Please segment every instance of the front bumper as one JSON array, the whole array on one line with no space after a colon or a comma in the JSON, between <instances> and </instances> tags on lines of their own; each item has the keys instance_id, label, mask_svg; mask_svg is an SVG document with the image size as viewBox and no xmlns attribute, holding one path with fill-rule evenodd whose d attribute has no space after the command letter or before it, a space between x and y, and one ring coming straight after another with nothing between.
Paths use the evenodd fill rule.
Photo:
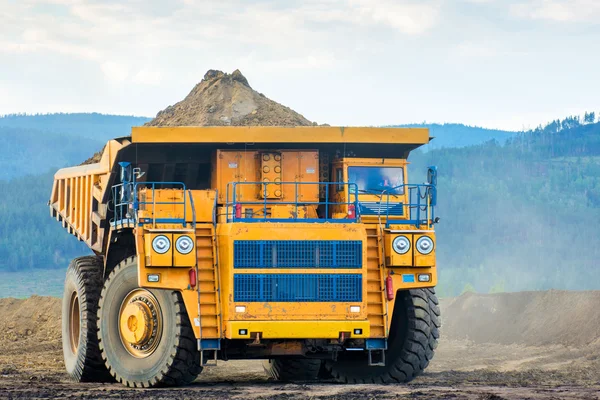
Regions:
<instances>
[{"instance_id":1,"label":"front bumper","mask_svg":"<svg viewBox=\"0 0 600 400\"><path fill-rule=\"evenodd\" d=\"M226 323L226 329L225 336L229 339L249 339L254 338L257 332L260 332L260 338L265 339L339 339L342 332L346 332L346 338L358 338L362 339L369 338L370 334L370 326L369 321L230 321ZM362 330L361 334L353 333L358 329ZM246 334L241 336L240 332L245 330Z\"/></svg>"}]
</instances>

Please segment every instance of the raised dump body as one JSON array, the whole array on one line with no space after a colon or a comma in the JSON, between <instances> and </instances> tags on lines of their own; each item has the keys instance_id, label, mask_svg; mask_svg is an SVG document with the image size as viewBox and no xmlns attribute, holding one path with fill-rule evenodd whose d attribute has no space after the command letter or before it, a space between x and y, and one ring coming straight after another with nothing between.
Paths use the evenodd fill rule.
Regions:
<instances>
[{"instance_id":1,"label":"raised dump body","mask_svg":"<svg viewBox=\"0 0 600 400\"><path fill-rule=\"evenodd\" d=\"M437 281L434 233L437 171L431 166L426 184L409 184L406 158L411 150L429 141L428 129L311 127L191 127L159 128L141 127L132 129L132 137L108 142L100 163L57 171L50 203L52 215L98 255L74 260L68 269L63 306L63 345L68 372L80 381L106 375L130 385L150 386L188 383L205 367L220 359L251 358L265 359L265 370L276 379L316 379L318 371L343 382L407 382L426 368L438 340L439 310L433 289Z\"/></svg>"}]
</instances>

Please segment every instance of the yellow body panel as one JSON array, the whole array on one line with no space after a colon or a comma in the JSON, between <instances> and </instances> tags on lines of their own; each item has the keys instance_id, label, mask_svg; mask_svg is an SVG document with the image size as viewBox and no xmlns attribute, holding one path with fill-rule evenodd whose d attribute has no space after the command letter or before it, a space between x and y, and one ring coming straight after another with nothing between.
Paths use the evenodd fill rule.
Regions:
<instances>
[{"instance_id":1,"label":"yellow body panel","mask_svg":"<svg viewBox=\"0 0 600 400\"><path fill-rule=\"evenodd\" d=\"M182 218L185 216L186 221L192 222L194 215L188 193L184 194L181 189L161 189L141 188L139 191L139 198L140 204L138 213L138 217L142 219L165 218ZM196 222L212 222L213 218L213 207L215 202L216 190L191 190L195 210ZM184 201L184 195L186 205L185 214L182 205ZM160 204L168 202L180 204Z\"/></svg>"},{"instance_id":2,"label":"yellow body panel","mask_svg":"<svg viewBox=\"0 0 600 400\"><path fill-rule=\"evenodd\" d=\"M355 320L366 319L366 308L363 302L327 302L322 303L302 302L270 302L266 303L254 302L235 302L231 301L228 305L229 316L228 320L252 320L256 319L273 320L299 320L322 319L338 319L342 317L349 320ZM350 306L356 306L360 307L360 312L356 313L350 312ZM235 312L236 306L244 306L246 310L244 313ZM288 270L279 270L276 272L289 273L296 273ZM256 273L273 273L273 270L265 272L263 269L262 272L257 271ZM330 273L339 273L340 271L334 271ZM313 269L310 273L316 273ZM231 299L232 294L228 293ZM363 300L366 296L367 295L363 295Z\"/></svg>"},{"instance_id":3,"label":"yellow body panel","mask_svg":"<svg viewBox=\"0 0 600 400\"><path fill-rule=\"evenodd\" d=\"M132 127L132 143L279 143L283 144L290 143L363 143L386 144L429 144L429 130L425 128L382 128L360 127L308 127L304 126L290 127L251 126L244 127Z\"/></svg>"},{"instance_id":4,"label":"yellow body panel","mask_svg":"<svg viewBox=\"0 0 600 400\"><path fill-rule=\"evenodd\" d=\"M407 230L407 231L392 233L394 232L388 232L385 237L386 247L385 245L386 259L388 266L399 267L411 266L420 267L428 267L435 266L435 235L432 231ZM434 241L434 248L430 254L424 255L417 251L416 246L417 240L423 236L428 236ZM405 254L399 254L394 251L392 245L394 239L399 236L405 236L410 240L411 244L409 251Z\"/></svg>"},{"instance_id":5,"label":"yellow body panel","mask_svg":"<svg viewBox=\"0 0 600 400\"><path fill-rule=\"evenodd\" d=\"M227 322L226 327L226 338L235 339L250 339L252 333L261 332L260 337L264 339L338 339L342 332L346 333L346 338L368 338L370 334L369 321L323 321L315 320L310 322L306 321L246 321L242 322L236 321ZM245 335L240 335L239 330L246 329L248 333ZM362 329L362 334L354 334L354 329Z\"/></svg>"},{"instance_id":6,"label":"yellow body panel","mask_svg":"<svg viewBox=\"0 0 600 400\"><path fill-rule=\"evenodd\" d=\"M414 247L415 249L413 253L414 255L414 260L413 265L417 267L426 267L435 266L436 254L435 243L435 235L432 233L428 233L424 235L414 235L413 238ZM416 244L418 239L423 236L427 236L431 238L434 244L434 248L429 254L425 255L416 250Z\"/></svg>"},{"instance_id":7,"label":"yellow body panel","mask_svg":"<svg viewBox=\"0 0 600 400\"><path fill-rule=\"evenodd\" d=\"M233 274L268 274L273 273L296 274L337 274L341 273L360 274L367 278L367 232L373 226L365 224L261 223L225 223L217 225L217 237L219 253L220 294L221 316L223 323L222 337L232 338L245 337L237 334L239 329L246 329L250 332L261 332L262 338L336 338L344 330L343 326L363 329L363 335L369 335L371 331L369 327L369 302L378 302L376 294L384 291L384 282L374 283L363 281L362 302L235 302L233 298ZM296 268L233 268L233 240L299 240L363 240L363 267L342 269ZM406 226L395 226L396 230L385 232L383 249L387 260L396 260L390 243L399 233L411 238L411 251L402 258L407 266L386 262L380 276L391 274L394 291L435 286L437 282L435 263L429 266L412 265L414 244L419 236L426 235L435 239L433 233L413 229L408 231ZM185 303L194 307L188 311L191 322L196 318L198 293L190 287L188 268L169 268L140 265L140 284L145 287L181 290ZM393 312L394 300L384 299L388 317ZM159 282L153 283L145 281L148 274L160 274ZM204 279L211 280L212 272L201 272L198 278L200 282ZM430 275L430 282L419 282L418 274ZM196 257L205 258L210 255L198 251L193 252ZM202 298L210 299L211 293L203 294L204 286L200 286ZM156 233L147 232L145 242L156 236ZM390 329L391 318L385 318L386 332ZM146 257L141 259L148 260L147 253L152 249L145 245ZM350 307L359 307L359 312L351 312ZM171 233L174 240L182 233ZM404 282L403 278L410 275L410 282ZM194 330L199 336L199 330L194 326ZM311 329L300 329L309 325Z\"/></svg>"},{"instance_id":8,"label":"yellow body panel","mask_svg":"<svg viewBox=\"0 0 600 400\"><path fill-rule=\"evenodd\" d=\"M241 151L217 150L213 165L215 165L213 172L211 184L213 188L217 190L219 194L219 203L222 204L227 201L226 197L228 192L228 184L235 182L255 182L259 181L257 151ZM258 188L253 185L239 185L236 190L236 200L241 201L255 201L258 197ZM233 200L233 193L229 192L229 201ZM232 190L231 185L229 190Z\"/></svg>"},{"instance_id":9,"label":"yellow body panel","mask_svg":"<svg viewBox=\"0 0 600 400\"><path fill-rule=\"evenodd\" d=\"M185 233L183 234L173 234L173 266L178 267L194 267L196 264L197 255L196 253L195 238L195 234ZM193 249L187 254L181 254L176 248L176 242L178 238L183 236L187 236L191 238L194 243Z\"/></svg>"},{"instance_id":10,"label":"yellow body panel","mask_svg":"<svg viewBox=\"0 0 600 400\"><path fill-rule=\"evenodd\" d=\"M233 240L299 240L358 240L364 241L366 234L363 226L347 224L275 223L232 223L218 225L217 230L220 252L219 257L221 272L221 299L223 306L224 320L235 320L241 318L235 311L235 305L243 305L247 307L246 318L257 319L275 319L284 320L305 319L317 315L323 318L334 319L347 318L349 304L336 303L235 303L233 297L233 275L248 273L252 274L259 273L352 273L361 274L363 269L327 269L309 268L305 269L295 268L277 268L263 269L251 268L233 269ZM361 306L361 313L348 318L365 318L364 312L365 308L363 303L351 303ZM366 299L366 285L363 285L363 299ZM363 258L367 255L363 250Z\"/></svg>"}]
</instances>

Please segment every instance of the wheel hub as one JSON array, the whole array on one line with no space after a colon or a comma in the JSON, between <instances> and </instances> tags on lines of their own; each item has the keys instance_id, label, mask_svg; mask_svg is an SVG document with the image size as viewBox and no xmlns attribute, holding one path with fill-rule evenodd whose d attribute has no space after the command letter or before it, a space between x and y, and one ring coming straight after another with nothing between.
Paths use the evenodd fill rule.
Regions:
<instances>
[{"instance_id":1,"label":"wheel hub","mask_svg":"<svg viewBox=\"0 0 600 400\"><path fill-rule=\"evenodd\" d=\"M75 354L77 354L79 344L80 328L80 310L79 299L77 293L73 292L70 299L69 314L69 327L71 351Z\"/></svg>"},{"instance_id":2,"label":"wheel hub","mask_svg":"<svg viewBox=\"0 0 600 400\"><path fill-rule=\"evenodd\" d=\"M160 334L162 330L162 318L157 300L149 291L142 289L135 289L126 296L121 305L119 319L119 330L121 339L126 349L134 356L140 358L146 357L153 353L157 346L160 340Z\"/></svg>"}]
</instances>

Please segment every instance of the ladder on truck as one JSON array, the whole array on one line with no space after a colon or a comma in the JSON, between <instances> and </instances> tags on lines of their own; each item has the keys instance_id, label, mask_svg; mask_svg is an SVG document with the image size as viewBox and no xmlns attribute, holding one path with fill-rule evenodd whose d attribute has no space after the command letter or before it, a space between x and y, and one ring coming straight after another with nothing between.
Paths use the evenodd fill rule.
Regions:
<instances>
[{"instance_id":1,"label":"ladder on truck","mask_svg":"<svg viewBox=\"0 0 600 400\"><path fill-rule=\"evenodd\" d=\"M366 230L367 236L367 314L370 324L370 338L365 341L369 366L385 366L385 352L387 349L387 338L389 334L388 327L388 310L386 294L384 269L385 263L385 255L383 241L383 226L380 223L376 226L367 226Z\"/></svg>"},{"instance_id":2,"label":"ladder on truck","mask_svg":"<svg viewBox=\"0 0 600 400\"><path fill-rule=\"evenodd\" d=\"M197 347L200 354L201 366L216 366L218 354L220 347L222 327L222 316L220 304L220 277L218 265L218 243L216 239L216 219L212 223L196 224L195 230L196 236L196 261L198 304L198 317L196 323L199 329L199 337L197 341Z\"/></svg>"}]
</instances>

